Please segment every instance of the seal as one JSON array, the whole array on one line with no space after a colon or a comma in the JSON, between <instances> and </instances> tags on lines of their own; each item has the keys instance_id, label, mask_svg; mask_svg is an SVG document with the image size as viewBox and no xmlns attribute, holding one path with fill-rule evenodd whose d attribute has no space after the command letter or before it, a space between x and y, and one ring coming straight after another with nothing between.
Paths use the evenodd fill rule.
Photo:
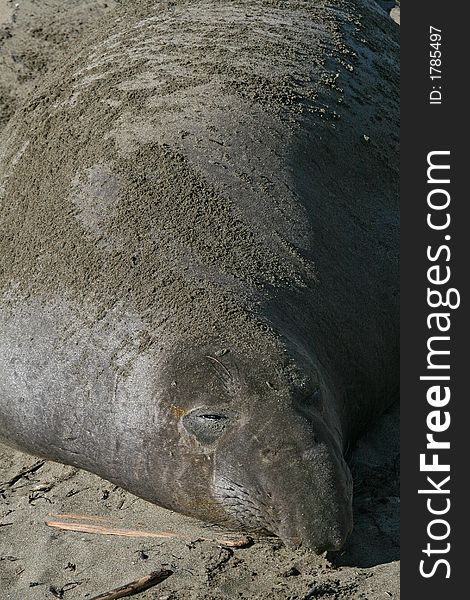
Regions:
<instances>
[{"instance_id":1,"label":"seal","mask_svg":"<svg viewBox=\"0 0 470 600\"><path fill-rule=\"evenodd\" d=\"M15 448L91 471L153 503L225 527L275 534L288 543L322 551L341 548L352 527L352 479L343 453L396 398L398 386L398 32L372 0L294 0L286 4L255 0L225 3L179 0L175 2L138 2L101 24L67 62L50 72L5 129L0 150L0 436Z\"/></svg>"}]
</instances>

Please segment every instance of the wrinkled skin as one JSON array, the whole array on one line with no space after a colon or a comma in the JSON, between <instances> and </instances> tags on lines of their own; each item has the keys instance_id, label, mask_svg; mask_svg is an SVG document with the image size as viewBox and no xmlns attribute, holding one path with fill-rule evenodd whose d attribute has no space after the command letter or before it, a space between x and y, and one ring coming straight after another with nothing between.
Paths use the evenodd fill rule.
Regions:
<instances>
[{"instance_id":1,"label":"wrinkled skin","mask_svg":"<svg viewBox=\"0 0 470 600\"><path fill-rule=\"evenodd\" d=\"M342 547L352 527L352 482L343 452L395 400L398 384L398 114L397 33L371 0L273 3L269 0L211 3L180 0L152 9L152 2L138 2L135 16L117 18L48 79L7 127L0 149L0 438L23 450L92 471L151 502L226 527L279 535L285 542L321 552ZM352 27L364 17L364 30Z\"/></svg>"},{"instance_id":2,"label":"wrinkled skin","mask_svg":"<svg viewBox=\"0 0 470 600\"><path fill-rule=\"evenodd\" d=\"M301 543L318 551L341 548L352 526L351 501L352 486L349 471L342 456L342 448L335 427L338 423L325 407L323 395L329 393L320 383L312 365L310 373L305 370L290 382L282 372L282 357L273 356L267 366L253 368L246 359L229 352L219 357L211 356L206 349L197 354L184 370L177 368L179 376L172 390L170 412L183 415L178 425L177 448L182 455L184 467L183 478L188 482L182 489L189 490L203 486L196 496L201 503L204 489L209 490L207 519L213 519L210 507L214 500L224 511L217 520L231 526L273 533L295 546ZM201 468L207 471L207 479L201 483ZM194 497L191 492L186 500L189 504ZM195 396L194 390L205 390Z\"/></svg>"},{"instance_id":3,"label":"wrinkled skin","mask_svg":"<svg viewBox=\"0 0 470 600\"><path fill-rule=\"evenodd\" d=\"M2 399L22 389L23 404L3 402L0 421L0 436L21 449L93 471L152 502L230 528L277 535L290 545L303 545L318 552L341 548L352 526L352 480L342 454L341 427L327 388L312 364L298 357L295 363L268 345L265 360L253 360L215 342L202 348L176 349L162 360L152 349L134 358L118 371L109 366L116 351L116 341L99 334L101 349L89 357L90 336L82 331L71 349L57 350L59 330L44 308L36 308L34 313L3 329L2 355L11 359L0 364L8 382L2 384ZM24 336L36 340L38 351L24 350ZM88 393L84 396L80 378L86 374ZM61 382L54 381L54 373L60 373ZM54 316L65 314L55 306ZM119 328L124 321L123 317L116 322ZM33 384L32 396L26 397Z\"/></svg>"}]
</instances>

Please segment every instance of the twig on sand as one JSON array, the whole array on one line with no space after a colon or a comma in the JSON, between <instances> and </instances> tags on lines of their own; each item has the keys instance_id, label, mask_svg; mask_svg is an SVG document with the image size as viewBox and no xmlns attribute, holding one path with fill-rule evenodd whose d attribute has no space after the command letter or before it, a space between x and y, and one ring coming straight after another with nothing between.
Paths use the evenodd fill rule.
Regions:
<instances>
[{"instance_id":1,"label":"twig on sand","mask_svg":"<svg viewBox=\"0 0 470 600\"><path fill-rule=\"evenodd\" d=\"M219 539L215 541L222 546L233 548L245 548L252 545L254 540L247 536L243 536L237 539Z\"/></svg>"},{"instance_id":2,"label":"twig on sand","mask_svg":"<svg viewBox=\"0 0 470 600\"><path fill-rule=\"evenodd\" d=\"M94 597L90 600L116 600L120 598L128 597L142 592L157 584L162 582L174 573L170 570L159 570L161 571L156 571L140 579L103 594Z\"/></svg>"},{"instance_id":3,"label":"twig on sand","mask_svg":"<svg viewBox=\"0 0 470 600\"><path fill-rule=\"evenodd\" d=\"M86 515L70 513L71 514L61 514L47 513L52 517L63 519L79 520L92 521L105 521L110 519L104 516L94 515Z\"/></svg>"},{"instance_id":4,"label":"twig on sand","mask_svg":"<svg viewBox=\"0 0 470 600\"><path fill-rule=\"evenodd\" d=\"M79 523L60 521L46 521L47 526L60 529L85 533L129 537L138 537L176 539L187 541L191 541L189 537L170 532L150 532L142 530L135 530L109 527L102 525L87 523ZM202 541L206 541L216 543L223 546L234 548L243 548L252 544L252 539L247 536L243 536L235 539L228 538L222 539L198 538ZM79 518L79 515L53 515L62 518ZM80 516L83 519L93 520L93 517Z\"/></svg>"},{"instance_id":5,"label":"twig on sand","mask_svg":"<svg viewBox=\"0 0 470 600\"><path fill-rule=\"evenodd\" d=\"M67 530L86 533L130 537L145 537L168 538L176 538L181 537L177 534L168 532L149 532L141 530L135 530L107 527L99 525L80 523L72 523L57 521L46 521L46 526Z\"/></svg>"},{"instance_id":6,"label":"twig on sand","mask_svg":"<svg viewBox=\"0 0 470 600\"><path fill-rule=\"evenodd\" d=\"M22 478L26 476L34 473L40 469L45 463L44 459L43 461L38 461L31 466L23 469L12 478L1 485L3 488L0 492L4 490L4 486L5 487L12 487L16 483Z\"/></svg>"}]
</instances>

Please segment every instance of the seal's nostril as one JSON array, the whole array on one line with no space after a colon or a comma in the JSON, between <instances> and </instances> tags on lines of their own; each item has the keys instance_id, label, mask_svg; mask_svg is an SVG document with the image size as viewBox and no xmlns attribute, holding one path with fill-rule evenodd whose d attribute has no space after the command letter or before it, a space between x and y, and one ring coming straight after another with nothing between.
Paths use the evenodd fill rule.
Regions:
<instances>
[{"instance_id":1,"label":"seal's nostril","mask_svg":"<svg viewBox=\"0 0 470 600\"><path fill-rule=\"evenodd\" d=\"M344 543L344 539L341 537L336 537L331 540L331 550L339 550L343 547Z\"/></svg>"}]
</instances>

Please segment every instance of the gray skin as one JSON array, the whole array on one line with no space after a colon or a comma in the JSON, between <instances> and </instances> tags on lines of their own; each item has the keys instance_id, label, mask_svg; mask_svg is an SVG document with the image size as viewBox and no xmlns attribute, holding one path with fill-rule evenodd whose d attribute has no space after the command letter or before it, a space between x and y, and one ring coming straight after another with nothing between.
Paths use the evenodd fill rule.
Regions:
<instances>
[{"instance_id":1,"label":"gray skin","mask_svg":"<svg viewBox=\"0 0 470 600\"><path fill-rule=\"evenodd\" d=\"M341 548L352 528L352 480L343 453L396 398L398 385L398 30L370 0L273 3L267 0L204 2L182 0L170 3L137 2L99 27L67 63L53 70L4 131L0 153L0 438L22 450L92 471L151 502L225 527L278 535L287 543L322 551Z\"/></svg>"}]
</instances>

